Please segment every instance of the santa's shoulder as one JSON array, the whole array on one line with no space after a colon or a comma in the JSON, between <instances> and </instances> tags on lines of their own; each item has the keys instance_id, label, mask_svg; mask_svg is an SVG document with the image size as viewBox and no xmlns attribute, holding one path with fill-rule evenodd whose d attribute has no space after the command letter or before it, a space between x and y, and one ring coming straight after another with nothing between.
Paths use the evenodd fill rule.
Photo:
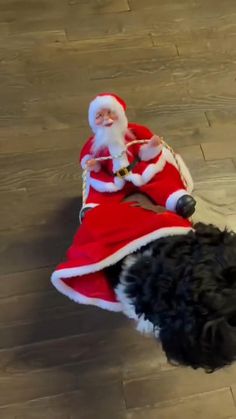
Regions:
<instances>
[{"instance_id":1,"label":"santa's shoulder","mask_svg":"<svg viewBox=\"0 0 236 419\"><path fill-rule=\"evenodd\" d=\"M84 157L86 155L91 153L92 146L93 144L94 136L90 136L86 141L83 146L80 153L80 159Z\"/></svg>"},{"instance_id":2,"label":"santa's shoulder","mask_svg":"<svg viewBox=\"0 0 236 419\"><path fill-rule=\"evenodd\" d=\"M148 139L152 137L153 135L153 134L149 128L145 126L134 123L129 123L128 126L128 130L134 135L136 139Z\"/></svg>"}]
</instances>

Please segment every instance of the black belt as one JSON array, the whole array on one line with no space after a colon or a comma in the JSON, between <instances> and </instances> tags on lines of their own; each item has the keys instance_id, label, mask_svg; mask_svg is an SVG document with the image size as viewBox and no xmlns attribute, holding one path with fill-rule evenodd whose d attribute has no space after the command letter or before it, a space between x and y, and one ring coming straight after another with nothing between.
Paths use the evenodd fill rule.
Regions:
<instances>
[{"instance_id":1,"label":"black belt","mask_svg":"<svg viewBox=\"0 0 236 419\"><path fill-rule=\"evenodd\" d=\"M118 178L122 178L128 175L136 165L137 163L141 161L139 157L137 157L133 160L134 161L127 166L122 168L121 169L114 173L114 175L120 177Z\"/></svg>"}]
</instances>

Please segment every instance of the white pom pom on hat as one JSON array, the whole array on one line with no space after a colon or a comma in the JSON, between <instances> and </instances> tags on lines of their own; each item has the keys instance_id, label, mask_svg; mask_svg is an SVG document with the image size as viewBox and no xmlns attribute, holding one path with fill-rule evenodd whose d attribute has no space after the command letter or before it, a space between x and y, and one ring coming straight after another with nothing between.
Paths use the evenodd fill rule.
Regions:
<instances>
[{"instance_id":1,"label":"white pom pom on hat","mask_svg":"<svg viewBox=\"0 0 236 419\"><path fill-rule=\"evenodd\" d=\"M118 95L111 93L102 93L98 95L91 101L88 112L88 116L89 124L91 128L95 133L96 129L96 123L95 125L96 116L97 112L103 108L106 109L106 108L110 110L115 112L118 116L120 118L124 119L124 117L126 118L125 112L127 108L126 104L123 99L121 99Z\"/></svg>"}]
</instances>

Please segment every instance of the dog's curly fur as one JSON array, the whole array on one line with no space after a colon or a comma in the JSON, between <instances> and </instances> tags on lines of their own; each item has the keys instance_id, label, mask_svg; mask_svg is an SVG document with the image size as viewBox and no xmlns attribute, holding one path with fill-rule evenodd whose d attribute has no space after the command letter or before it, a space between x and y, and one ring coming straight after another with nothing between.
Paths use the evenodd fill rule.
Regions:
<instances>
[{"instance_id":1,"label":"dog's curly fur","mask_svg":"<svg viewBox=\"0 0 236 419\"><path fill-rule=\"evenodd\" d=\"M159 239L142 249L134 255L132 263L122 269L121 264L107 270L107 273L115 289L118 283L123 283L126 296L134 307L137 316L143 317L151 322L154 329L159 329L159 337L163 348L169 360L196 368L201 367L208 371L212 371L233 362L236 357L236 233L226 231L220 231L216 226L199 223L194 226L195 230L183 236L173 236Z\"/></svg>"}]
</instances>

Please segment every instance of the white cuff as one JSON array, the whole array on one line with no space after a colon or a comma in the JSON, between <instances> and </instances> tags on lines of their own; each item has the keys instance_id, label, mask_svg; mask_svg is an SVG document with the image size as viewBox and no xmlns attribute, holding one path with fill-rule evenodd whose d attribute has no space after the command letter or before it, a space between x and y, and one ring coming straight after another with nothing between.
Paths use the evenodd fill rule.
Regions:
<instances>
[{"instance_id":1,"label":"white cuff","mask_svg":"<svg viewBox=\"0 0 236 419\"><path fill-rule=\"evenodd\" d=\"M92 157L91 155L87 154L81 159L80 163L83 170L86 168L87 161L91 159Z\"/></svg>"},{"instance_id":2,"label":"white cuff","mask_svg":"<svg viewBox=\"0 0 236 419\"><path fill-rule=\"evenodd\" d=\"M160 144L156 146L152 146L148 143L147 143L140 147L139 154L139 156L142 161L148 161L153 159L158 156L161 152L163 147L162 144Z\"/></svg>"},{"instance_id":3,"label":"white cuff","mask_svg":"<svg viewBox=\"0 0 236 419\"><path fill-rule=\"evenodd\" d=\"M80 164L81 162L81 166L83 170L85 170L87 166L86 166L88 161L93 158L92 156L87 154L88 155L86 155L82 158ZM91 169L87 168L91 171L99 172L100 168L101 170L101 165L99 161L97 161L95 166Z\"/></svg>"},{"instance_id":4,"label":"white cuff","mask_svg":"<svg viewBox=\"0 0 236 419\"><path fill-rule=\"evenodd\" d=\"M87 203L89 204L86 204L83 206L82 207L80 210L79 215L79 220L81 224L82 222L82 218L83 212L85 209L89 209L90 207L90 209L94 208L100 204L91 203Z\"/></svg>"},{"instance_id":5,"label":"white cuff","mask_svg":"<svg viewBox=\"0 0 236 419\"><path fill-rule=\"evenodd\" d=\"M189 195L189 194L185 189L181 189L174 192L168 197L168 198L165 204L166 209L170 211L175 212L176 208L177 201L184 195Z\"/></svg>"}]
</instances>

